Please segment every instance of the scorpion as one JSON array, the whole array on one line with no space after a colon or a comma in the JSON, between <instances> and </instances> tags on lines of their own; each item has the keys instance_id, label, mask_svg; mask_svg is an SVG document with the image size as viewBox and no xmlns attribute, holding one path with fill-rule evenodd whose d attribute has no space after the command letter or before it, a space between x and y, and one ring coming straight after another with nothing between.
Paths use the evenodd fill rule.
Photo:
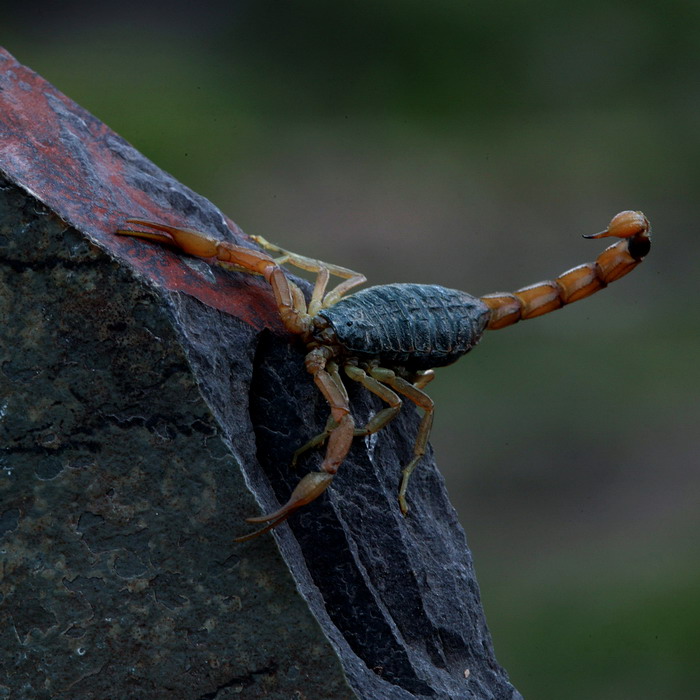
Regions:
<instances>
[{"instance_id":1,"label":"scorpion","mask_svg":"<svg viewBox=\"0 0 700 700\"><path fill-rule=\"evenodd\" d=\"M281 319L289 332L300 337L306 347L305 366L331 410L324 430L294 452L293 465L306 450L328 443L320 469L306 474L293 490L287 503L272 513L247 518L247 522L267 525L235 540L245 541L274 529L298 509L319 497L329 486L348 453L354 437L373 435L386 426L400 412L404 398L416 405L423 413L414 443L412 460L403 468L398 497L401 513L409 512L406 497L410 477L424 455L433 421L434 403L423 389L434 377L434 368L450 365L472 349L487 329L500 329L518 321L543 315L601 290L639 265L650 250L651 226L641 211L620 211L604 230L583 238L620 237L592 262L581 264L559 275L556 279L526 286L512 293L493 293L477 298L465 292L436 285L401 283L373 286L349 295L349 291L367 281L362 273L293 253L256 236L250 238L277 258L259 249L245 247L192 230L130 217L126 223L156 230L119 229L117 233L173 246L187 254L262 276L270 284ZM381 399L387 406L375 413L363 427L355 426L341 372ZM285 274L285 263L312 273L317 277L308 303L300 287ZM343 280L328 291L331 274Z\"/></svg>"}]
</instances>

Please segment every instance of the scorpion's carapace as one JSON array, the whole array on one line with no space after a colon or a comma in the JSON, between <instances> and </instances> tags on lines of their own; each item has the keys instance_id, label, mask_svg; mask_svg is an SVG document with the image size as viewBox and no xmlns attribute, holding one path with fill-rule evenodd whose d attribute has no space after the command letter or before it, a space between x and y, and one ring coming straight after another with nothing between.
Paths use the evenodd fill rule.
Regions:
<instances>
[{"instance_id":1,"label":"scorpion's carapace","mask_svg":"<svg viewBox=\"0 0 700 700\"><path fill-rule=\"evenodd\" d=\"M545 281L522 288L512 293L494 293L481 297L491 311L487 329L498 329L522 320L536 317L593 294L633 270L643 259L650 250L650 224L640 211L623 211L616 215L605 230L596 234L583 235L587 238L617 237L623 239L604 250L594 262L582 264L565 272L552 281Z\"/></svg>"},{"instance_id":2,"label":"scorpion's carapace","mask_svg":"<svg viewBox=\"0 0 700 700\"><path fill-rule=\"evenodd\" d=\"M425 453L433 417L433 402L422 389L434 376L431 368L451 364L477 344L485 329L496 329L552 311L596 292L633 270L650 250L650 223L639 211L624 211L615 216L605 230L585 238L617 237L623 239L604 250L593 262L580 265L555 278L508 293L490 294L480 298L436 285L396 284L371 287L350 296L346 293L366 280L364 276L349 269L294 254L257 237L252 239L279 256L275 258L261 250L240 246L194 231L136 219L127 219L128 223L156 229L158 233L120 228L118 233L176 246L184 252L262 275L270 284L282 320L289 331L299 336L307 346L306 367L331 410L326 429L294 453L294 461L308 449L327 443L326 453L318 471L303 476L287 503L272 513L247 519L255 523L268 523L262 529L237 539L242 542L275 528L294 512L324 493L347 454L354 437L374 434L388 424L401 410L403 396L424 411L410 462L403 470L398 499L401 512L407 514L406 493L410 476ZM359 383L387 404L361 428L355 428L341 371L346 378ZM302 290L284 273L283 264L290 264L318 274L308 306ZM327 292L330 275L344 280Z\"/></svg>"}]
</instances>

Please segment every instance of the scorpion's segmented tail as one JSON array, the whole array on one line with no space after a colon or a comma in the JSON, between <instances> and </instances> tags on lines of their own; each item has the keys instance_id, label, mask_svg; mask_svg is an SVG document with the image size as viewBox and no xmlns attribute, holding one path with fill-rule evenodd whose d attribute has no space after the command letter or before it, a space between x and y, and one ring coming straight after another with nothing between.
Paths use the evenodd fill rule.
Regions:
<instances>
[{"instance_id":1,"label":"scorpion's segmented tail","mask_svg":"<svg viewBox=\"0 0 700 700\"><path fill-rule=\"evenodd\" d=\"M640 211L622 211L613 218L606 230L596 234L584 235L585 238L617 237L623 239L607 248L591 263L584 263L562 274L552 281L546 281L525 287L512 293L493 293L480 298L490 309L491 313L487 328L498 329L512 324L522 319L534 318L586 297L604 288L610 283L627 274L641 262L650 250L651 227L646 217Z\"/></svg>"}]
</instances>

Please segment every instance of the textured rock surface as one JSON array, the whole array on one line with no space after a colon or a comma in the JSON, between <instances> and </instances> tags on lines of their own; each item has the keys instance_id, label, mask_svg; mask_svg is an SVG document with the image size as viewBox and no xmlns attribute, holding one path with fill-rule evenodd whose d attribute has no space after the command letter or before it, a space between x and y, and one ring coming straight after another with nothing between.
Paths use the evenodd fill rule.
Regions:
<instances>
[{"instance_id":1,"label":"textured rock surface","mask_svg":"<svg viewBox=\"0 0 700 700\"><path fill-rule=\"evenodd\" d=\"M246 243L247 238L209 203L167 176L91 116L0 51L1 148L0 275L0 595L0 691L12 697L243 698L461 698L510 700L519 696L495 660L465 539L433 463L426 457L409 489L410 517L400 516L396 495L401 465L408 460L419 418L411 408L373 439L358 440L328 493L296 516L272 535L236 546L231 539L246 530L241 518L285 500L299 477L287 468L293 449L324 426L328 410L303 368L303 350L282 333L268 290L256 277L214 269L143 242L119 239L112 233L128 214L189 225ZM374 398L351 386L351 403L359 424L380 406ZM306 454L300 472L317 466L321 454Z\"/></svg>"},{"instance_id":2,"label":"textured rock surface","mask_svg":"<svg viewBox=\"0 0 700 700\"><path fill-rule=\"evenodd\" d=\"M173 326L173 314L154 293L24 193L0 180L0 659L0 698L290 698L302 692L308 697L352 697L335 653L311 615L271 539L246 550L231 543L245 515L258 509L242 478L236 459L255 460L246 408L251 362L244 350L256 333L247 324L210 309L205 316L221 323L217 337L207 338L212 382L219 382L237 408L227 412L228 435L236 436L235 455L201 395ZM193 317L203 305L189 298L180 301ZM242 354L227 353L230 341L239 342ZM201 319L190 324L190 333L202 332Z\"/></svg>"}]
</instances>

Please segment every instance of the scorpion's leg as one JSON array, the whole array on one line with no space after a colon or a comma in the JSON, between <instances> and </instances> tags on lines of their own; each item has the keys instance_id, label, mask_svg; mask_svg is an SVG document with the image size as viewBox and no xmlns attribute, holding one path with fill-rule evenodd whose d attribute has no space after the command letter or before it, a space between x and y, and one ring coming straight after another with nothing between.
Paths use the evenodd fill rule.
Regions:
<instances>
[{"instance_id":1,"label":"scorpion's leg","mask_svg":"<svg viewBox=\"0 0 700 700\"><path fill-rule=\"evenodd\" d=\"M628 273L640 264L650 249L650 223L640 211L623 211L616 215L605 230L597 234L586 235L585 238L617 237L623 239L605 249L594 262L582 264L558 276L555 280L542 282L522 288L513 293L497 293L484 296L480 298L490 308L489 329L499 329L521 320L537 317L595 293Z\"/></svg>"},{"instance_id":2,"label":"scorpion's leg","mask_svg":"<svg viewBox=\"0 0 700 700\"><path fill-rule=\"evenodd\" d=\"M337 424L330 415L323 431L316 435L303 445L293 452L290 468L295 469L297 465L299 458L308 451L323 445L337 425Z\"/></svg>"},{"instance_id":3,"label":"scorpion's leg","mask_svg":"<svg viewBox=\"0 0 700 700\"><path fill-rule=\"evenodd\" d=\"M316 499L330 484L350 448L354 432L354 422L350 413L348 397L344 389L340 389L326 368L333 352L327 347L318 347L309 352L306 359L307 370L311 373L317 386L330 406L332 419L338 424L329 435L327 451L319 472L312 472L303 477L292 493L288 502L274 513L246 519L252 523L268 522L267 527L236 540L243 541L264 533L280 524L299 508Z\"/></svg>"},{"instance_id":4,"label":"scorpion's leg","mask_svg":"<svg viewBox=\"0 0 700 700\"><path fill-rule=\"evenodd\" d=\"M370 369L370 375L355 365L347 364L344 368L348 377L362 384L366 388L390 405L376 413L363 428L354 430L354 436L364 436L377 433L399 414L403 402L394 390L385 385L389 385L408 398L425 411L420 425L414 447L414 457L404 469L399 494L399 502L401 510L404 515L409 511L405 496L410 477L425 452L433 420L434 405L432 399L421 390L435 377L434 370L419 371L413 384L396 375L393 371L379 367ZM328 433L329 425L325 431L311 440L302 450L308 449L322 443ZM302 452L298 450L295 457Z\"/></svg>"},{"instance_id":5,"label":"scorpion's leg","mask_svg":"<svg viewBox=\"0 0 700 700\"><path fill-rule=\"evenodd\" d=\"M410 477L425 453L433 421L434 405L432 399L419 388L426 385L433 377L432 371L421 373L414 384L398 376L391 370L379 367L370 370L371 376L384 384L388 385L411 401L425 412L420 424L414 446L413 457L402 471L402 479L399 491L399 503L402 514L407 515L408 507L406 500L406 493Z\"/></svg>"},{"instance_id":6,"label":"scorpion's leg","mask_svg":"<svg viewBox=\"0 0 700 700\"><path fill-rule=\"evenodd\" d=\"M354 437L364 437L378 432L397 416L402 406L402 401L395 392L372 377L355 365L349 364L344 367L348 377L360 383L368 390L390 405L373 415L363 427L354 429ZM291 467L295 467L299 457L307 451L323 444L336 426L335 421L330 416L324 431L314 437L294 452ZM419 373L419 380L414 384L419 388L428 383L434 376L433 370ZM418 381L424 382L419 386Z\"/></svg>"},{"instance_id":7,"label":"scorpion's leg","mask_svg":"<svg viewBox=\"0 0 700 700\"><path fill-rule=\"evenodd\" d=\"M422 389L431 381L435 378L435 374L432 369L428 370L418 371L416 374L416 378L413 384L414 387L418 389Z\"/></svg>"},{"instance_id":8,"label":"scorpion's leg","mask_svg":"<svg viewBox=\"0 0 700 700\"><path fill-rule=\"evenodd\" d=\"M363 369L348 363L344 368L348 377L358 382L371 392L387 403L388 407L379 411L373 415L364 427L354 431L354 436L365 436L377 433L399 414L402 406L402 400L395 392L372 376L368 375Z\"/></svg>"},{"instance_id":9,"label":"scorpion's leg","mask_svg":"<svg viewBox=\"0 0 700 700\"><path fill-rule=\"evenodd\" d=\"M303 335L311 332L313 324L307 311L303 293L293 282L288 279L282 269L273 258L262 251L237 245L224 240L213 238L197 231L139 219L129 218L127 223L153 228L162 233L145 232L128 229L119 229L117 233L134 237L142 238L173 246L188 254L207 259L213 258L220 263L236 266L254 274L262 275L271 285L282 320L290 332Z\"/></svg>"},{"instance_id":10,"label":"scorpion's leg","mask_svg":"<svg viewBox=\"0 0 700 700\"><path fill-rule=\"evenodd\" d=\"M267 249L282 254L274 260L278 265L289 264L310 272L316 273L317 277L309 308L309 314L314 317L321 308L326 308L334 304L346 293L351 289L365 282L367 278L362 274L346 268L314 259L291 252L269 242L261 236L254 235L250 237ZM340 283L326 294L326 288L331 274L345 280Z\"/></svg>"}]
</instances>

